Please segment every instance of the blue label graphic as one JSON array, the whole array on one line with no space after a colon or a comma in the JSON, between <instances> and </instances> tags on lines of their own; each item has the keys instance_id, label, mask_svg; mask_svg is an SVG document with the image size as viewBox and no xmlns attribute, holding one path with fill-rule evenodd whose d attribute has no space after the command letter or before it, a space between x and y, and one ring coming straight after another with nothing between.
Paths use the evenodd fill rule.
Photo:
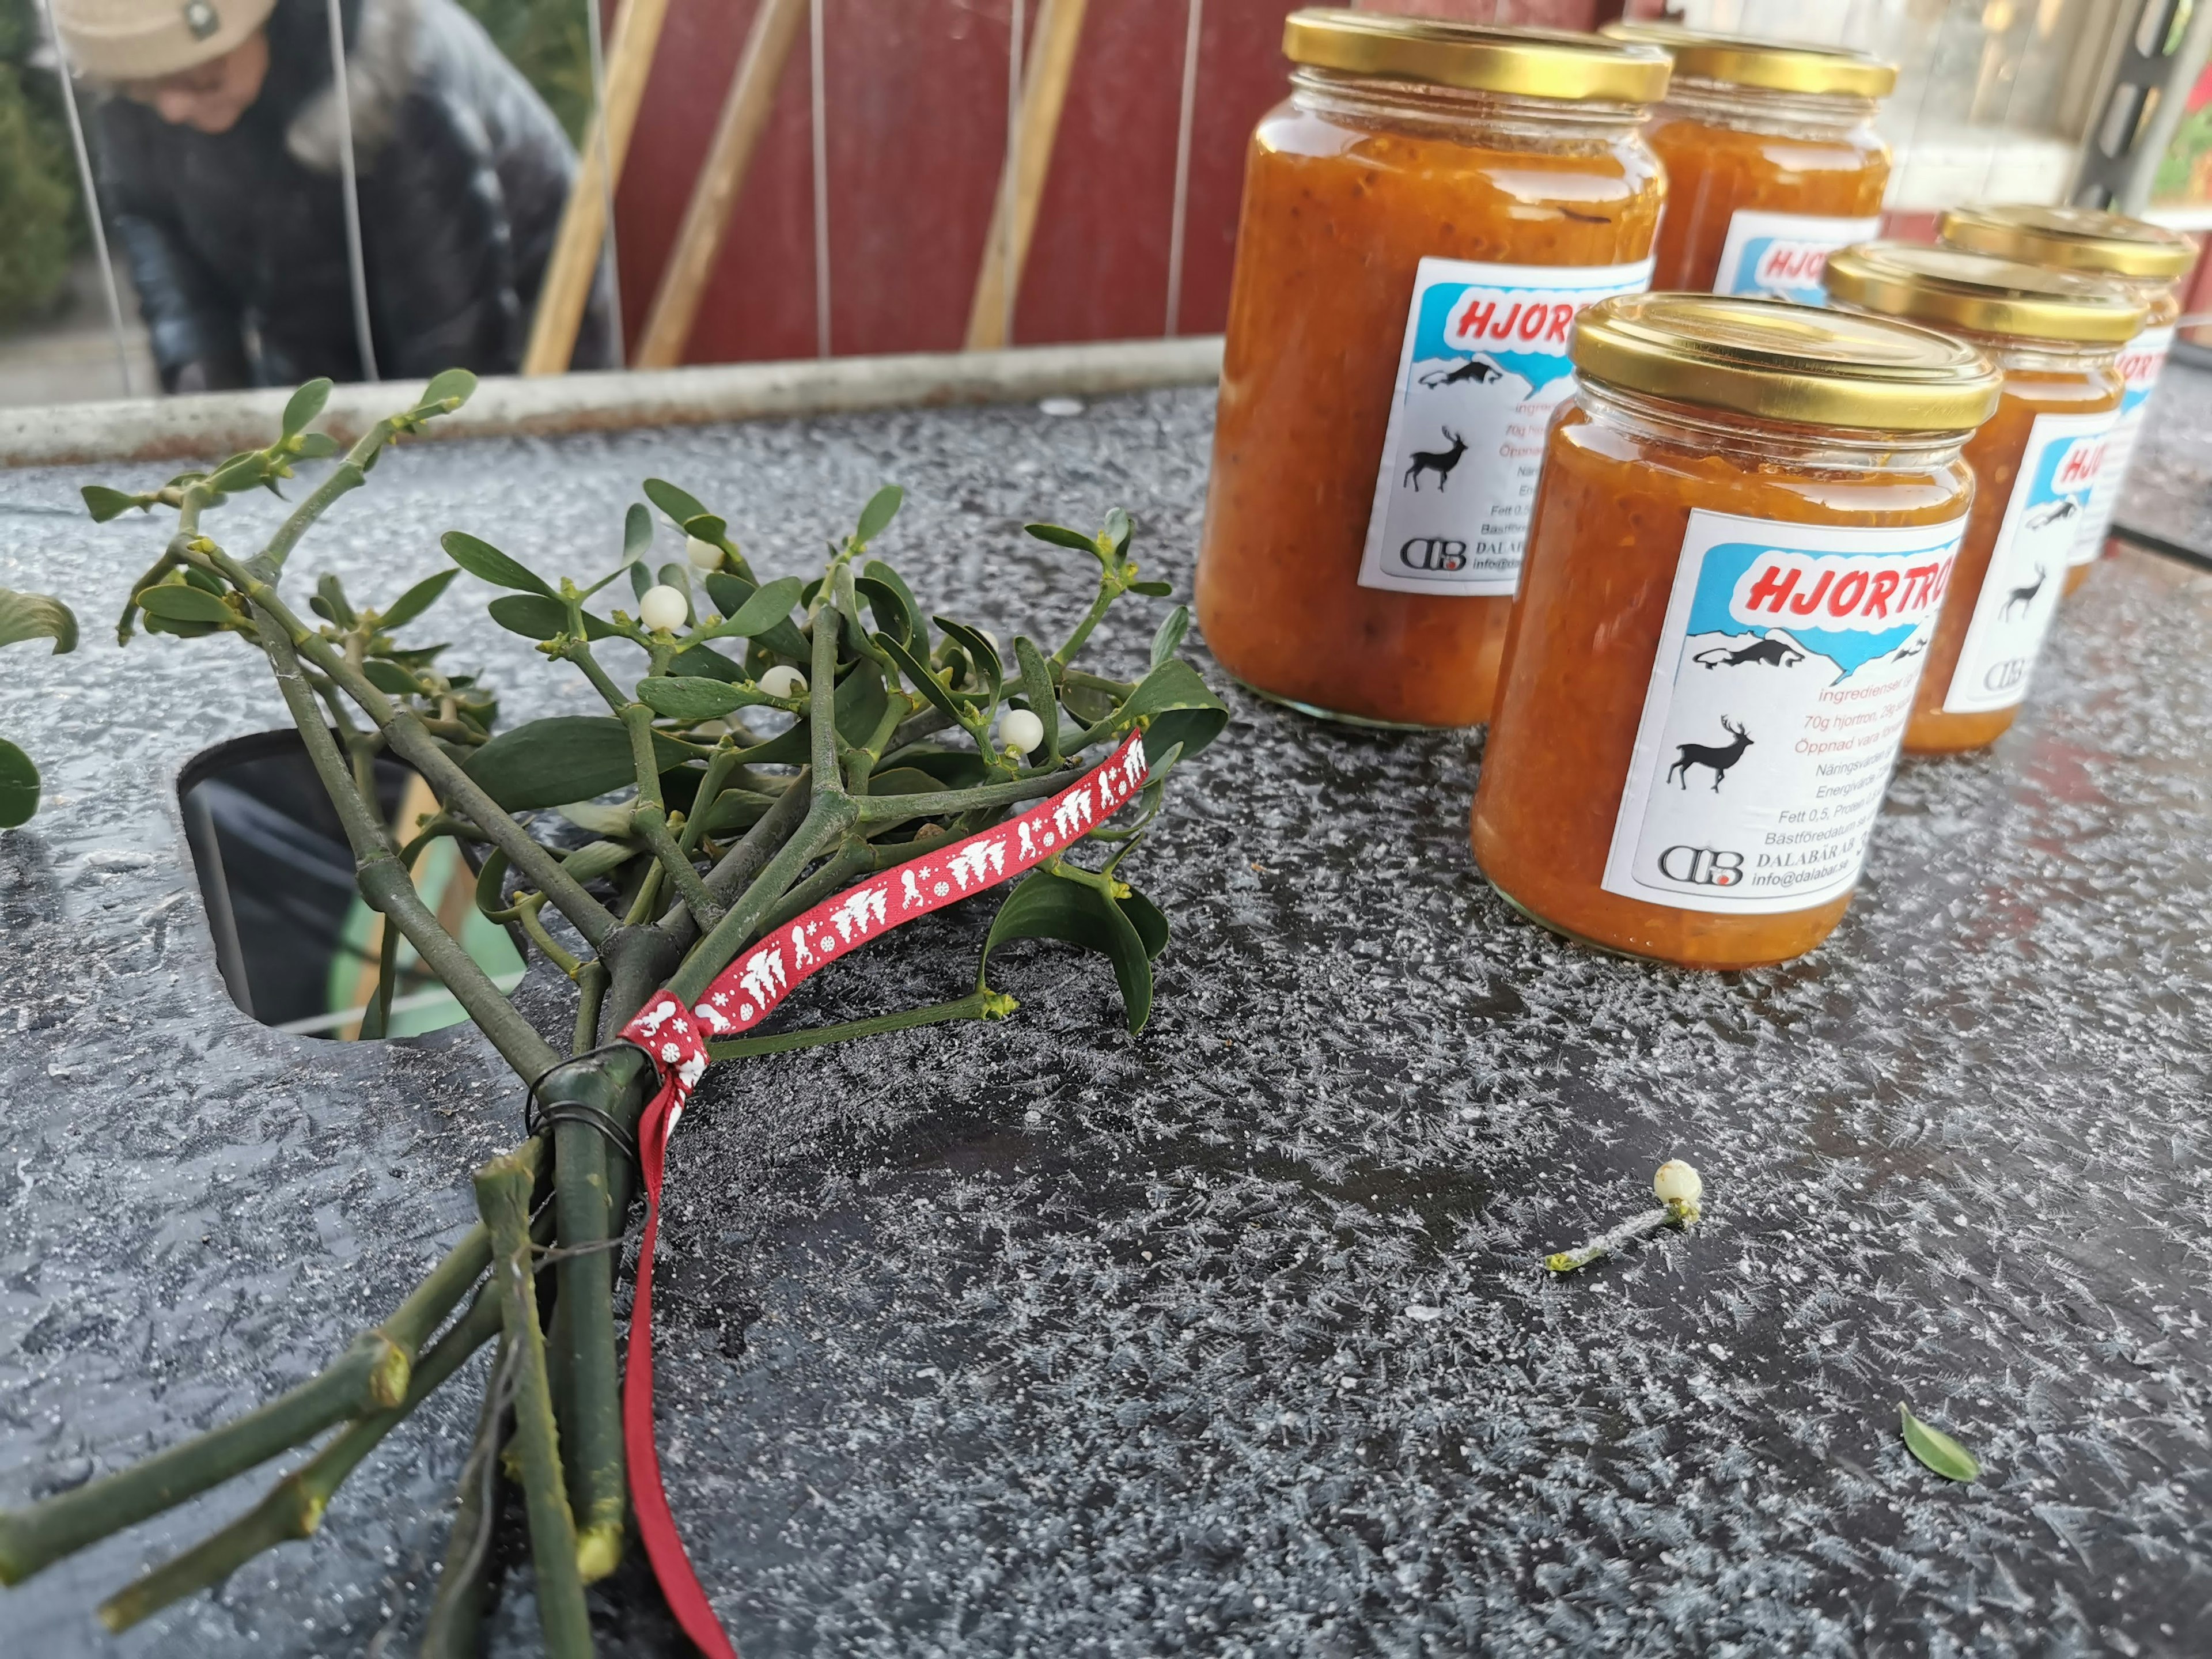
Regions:
<instances>
[{"instance_id":1,"label":"blue label graphic","mask_svg":"<svg viewBox=\"0 0 2212 1659\"><path fill-rule=\"evenodd\" d=\"M1783 550L1817 568L1859 562L1853 556L1796 550L1778 550L1772 543L1739 542L1717 544L1705 555L1686 630L1691 635L1727 634L1784 632L1807 649L1838 665L1846 678L1867 664L1888 655L1906 643L1924 621L1924 608L1911 611L1895 628L1875 630L1864 626L1846 629L1823 629L1786 611L1761 629L1735 612L1732 603L1741 580L1756 562ZM1941 562L1956 547L1956 536L1924 548L1883 556L1905 566Z\"/></svg>"}]
</instances>

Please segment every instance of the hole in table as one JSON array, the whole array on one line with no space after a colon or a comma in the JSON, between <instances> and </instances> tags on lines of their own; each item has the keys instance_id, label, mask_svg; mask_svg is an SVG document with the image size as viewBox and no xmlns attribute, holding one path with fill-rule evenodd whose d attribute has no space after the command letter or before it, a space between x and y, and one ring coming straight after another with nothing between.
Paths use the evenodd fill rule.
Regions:
<instances>
[{"instance_id":1,"label":"hole in table","mask_svg":"<svg viewBox=\"0 0 2212 1659\"><path fill-rule=\"evenodd\" d=\"M282 1030L325 1038L355 1039L375 994L385 919L365 905L356 885L353 859L338 819L295 732L286 730L237 738L203 751L185 767L178 784L183 817L222 977L234 1002L258 1022ZM424 901L503 990L520 981L525 964L507 930L476 910L474 866L457 842L442 837L430 843L416 863L413 879ZM466 1015L404 940L399 945L389 1036L416 1035L459 1023ZM405 764L386 755L374 762L378 808L403 844L438 804L422 778Z\"/></svg>"}]
</instances>

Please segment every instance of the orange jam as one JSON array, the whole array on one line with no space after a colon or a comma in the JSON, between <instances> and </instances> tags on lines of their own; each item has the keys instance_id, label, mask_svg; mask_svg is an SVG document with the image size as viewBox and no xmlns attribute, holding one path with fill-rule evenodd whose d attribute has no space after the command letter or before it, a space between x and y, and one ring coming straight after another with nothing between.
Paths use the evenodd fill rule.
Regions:
<instances>
[{"instance_id":1,"label":"orange jam","mask_svg":"<svg viewBox=\"0 0 2212 1659\"><path fill-rule=\"evenodd\" d=\"M1298 12L1285 25L1293 94L1255 130L1249 159L1195 603L1208 646L1230 672L1263 694L1313 714L1389 726L1463 726L1487 717L1548 417L1571 386L1566 333L1580 307L1644 285L1663 188L1658 167L1636 134L1641 108L1664 88L1664 55L1583 37L1332 12Z\"/></svg>"},{"instance_id":2,"label":"orange jam","mask_svg":"<svg viewBox=\"0 0 2212 1659\"><path fill-rule=\"evenodd\" d=\"M1850 250L1831 260L1831 287L1839 307L1936 326L1984 351L2005 374L2000 409L1965 449L1979 485L1975 507L1922 679L1904 746L1911 753L1949 753L1984 747L2015 720L2088 515L2124 391L2114 354L2142 329L2145 303L2118 283L1949 248L1873 242Z\"/></svg>"},{"instance_id":3,"label":"orange jam","mask_svg":"<svg viewBox=\"0 0 2212 1659\"><path fill-rule=\"evenodd\" d=\"M2063 591L2070 595L2086 581L2106 543L2151 396L2172 343L2180 307L2178 285L2197 264L2197 247L2186 236L2147 222L2099 210L2069 206L2009 205L1966 209L1946 213L1940 226L1943 241L1951 246L2057 270L2105 276L2122 283L2148 307L2143 327L2120 351L2115 366L2125 385L2121 404L2067 574Z\"/></svg>"},{"instance_id":4,"label":"orange jam","mask_svg":"<svg viewBox=\"0 0 2212 1659\"><path fill-rule=\"evenodd\" d=\"M1653 288L1825 302L1821 275L1829 252L1880 234L1879 215L1890 171L1889 152L1872 126L1878 101L1895 86L1895 66L1857 53L1708 35L1661 23L1623 22L1607 26L1608 37L1658 45L1674 58L1674 77L1646 136L1667 170L1669 198L1656 252Z\"/></svg>"},{"instance_id":5,"label":"orange jam","mask_svg":"<svg viewBox=\"0 0 2212 1659\"><path fill-rule=\"evenodd\" d=\"M1926 331L1772 301L1657 294L1613 300L1584 313L1575 331L1578 391L1554 424L1471 822L1475 861L1508 902L1549 927L1600 946L1689 966L1741 968L1788 959L1820 944L1847 908L1901 738L1973 493L1960 446L1996 402L1998 378L1976 351Z\"/></svg>"}]
</instances>

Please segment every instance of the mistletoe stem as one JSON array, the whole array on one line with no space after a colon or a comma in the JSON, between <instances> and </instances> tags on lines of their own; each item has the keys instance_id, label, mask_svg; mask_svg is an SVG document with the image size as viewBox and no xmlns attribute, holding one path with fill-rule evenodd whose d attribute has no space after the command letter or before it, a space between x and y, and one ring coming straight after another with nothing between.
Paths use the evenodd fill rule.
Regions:
<instances>
[{"instance_id":1,"label":"mistletoe stem","mask_svg":"<svg viewBox=\"0 0 2212 1659\"><path fill-rule=\"evenodd\" d=\"M441 1338L415 1370L404 1398L397 1406L352 1421L311 1460L278 1482L254 1510L191 1549L144 1575L101 1605L98 1615L111 1632L119 1632L185 1595L218 1583L251 1559L282 1543L309 1538L317 1531L333 1495L351 1473L386 1436L453 1375L467 1358L500 1331L501 1317L497 1299L481 1293L469 1311Z\"/></svg>"},{"instance_id":2,"label":"mistletoe stem","mask_svg":"<svg viewBox=\"0 0 2212 1659\"><path fill-rule=\"evenodd\" d=\"M1067 639L1048 659L1050 669L1056 672L1065 669L1080 650L1123 590L1108 574L1102 573L1098 590L1085 617Z\"/></svg>"},{"instance_id":3,"label":"mistletoe stem","mask_svg":"<svg viewBox=\"0 0 2212 1659\"><path fill-rule=\"evenodd\" d=\"M917 817L950 817L979 808L1004 806L1049 795L1081 778L1084 768L1077 764L1058 771L1030 775L1000 783L981 785L969 789L865 797L858 804L860 823L870 825L892 825Z\"/></svg>"},{"instance_id":4,"label":"mistletoe stem","mask_svg":"<svg viewBox=\"0 0 2212 1659\"><path fill-rule=\"evenodd\" d=\"M406 1395L414 1353L482 1273L490 1260L490 1240L483 1227L471 1228L385 1323L358 1336L337 1361L321 1374L246 1415L67 1493L0 1516L0 1583L17 1583L52 1562L207 1490L322 1432L338 1420L391 1408ZM517 1155L527 1168L536 1169L538 1143L532 1140Z\"/></svg>"},{"instance_id":5,"label":"mistletoe stem","mask_svg":"<svg viewBox=\"0 0 2212 1659\"><path fill-rule=\"evenodd\" d=\"M474 1177L477 1203L493 1242L492 1285L501 1309L503 1334L514 1355L516 1438L529 1522L541 1632L552 1659L588 1659L593 1650L582 1583L577 1571L575 1530L562 1473L534 1279L527 1215L534 1171L510 1155L487 1164Z\"/></svg>"},{"instance_id":6,"label":"mistletoe stem","mask_svg":"<svg viewBox=\"0 0 2212 1659\"><path fill-rule=\"evenodd\" d=\"M342 496L362 484L379 451L391 441L396 428L388 417L375 422L316 488L301 501L264 548L264 556L279 570L304 533Z\"/></svg>"},{"instance_id":7,"label":"mistletoe stem","mask_svg":"<svg viewBox=\"0 0 2212 1659\"><path fill-rule=\"evenodd\" d=\"M336 810L356 857L358 884L366 901L404 933L430 971L436 975L514 1070L526 1079L540 1075L559 1058L423 903L392 847L382 822L360 796L330 732L320 721L289 638L274 617L258 611L262 642L305 748Z\"/></svg>"},{"instance_id":8,"label":"mistletoe stem","mask_svg":"<svg viewBox=\"0 0 2212 1659\"><path fill-rule=\"evenodd\" d=\"M744 894L690 953L668 982L668 989L688 1006L695 1003L710 982L760 931L775 906L813 859L843 836L854 819L857 803L837 785L834 793L820 793L821 771L815 773L817 789L804 822L762 869Z\"/></svg>"},{"instance_id":9,"label":"mistletoe stem","mask_svg":"<svg viewBox=\"0 0 2212 1659\"><path fill-rule=\"evenodd\" d=\"M457 808L507 855L521 878L547 896L596 949L615 921L564 868L446 754L411 711L397 706L284 605L273 586L204 538L194 544L215 569L275 623L261 628L265 646L273 630L283 633L288 654L306 659L338 684L378 727L394 752L413 767L448 809Z\"/></svg>"},{"instance_id":10,"label":"mistletoe stem","mask_svg":"<svg viewBox=\"0 0 2212 1659\"><path fill-rule=\"evenodd\" d=\"M906 1011L773 1036L732 1039L707 1045L709 1058L716 1061L791 1052L893 1031L914 1029L964 1019L1000 1020L1009 1017L1019 1007L1016 1000L981 987L964 998Z\"/></svg>"},{"instance_id":11,"label":"mistletoe stem","mask_svg":"<svg viewBox=\"0 0 2212 1659\"><path fill-rule=\"evenodd\" d=\"M476 1431L458 1483L458 1502L417 1659L477 1659L492 1536L500 1510L499 1462L510 1424L513 1391L513 1351L501 1333Z\"/></svg>"}]
</instances>

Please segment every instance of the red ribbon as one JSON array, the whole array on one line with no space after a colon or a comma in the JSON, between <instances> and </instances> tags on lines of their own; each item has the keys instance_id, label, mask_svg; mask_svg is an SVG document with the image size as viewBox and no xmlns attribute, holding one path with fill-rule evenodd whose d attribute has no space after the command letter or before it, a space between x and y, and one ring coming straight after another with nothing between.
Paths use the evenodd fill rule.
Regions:
<instances>
[{"instance_id":1,"label":"red ribbon","mask_svg":"<svg viewBox=\"0 0 2212 1659\"><path fill-rule=\"evenodd\" d=\"M619 1034L652 1058L662 1085L639 1121L638 1151L647 1204L634 1301L623 1399L623 1425L630 1490L641 1537L669 1605L686 1634L711 1659L736 1659L735 1649L717 1618L684 1550L664 1490L655 1441L651 1331L652 1278L666 1143L708 1062L707 1042L752 1030L799 984L833 960L909 921L1011 878L1075 842L1138 792L1148 772L1141 737L1133 732L1105 762L1069 788L1004 823L866 880L822 902L747 951L719 975L690 1010L669 991L660 991Z\"/></svg>"}]
</instances>

